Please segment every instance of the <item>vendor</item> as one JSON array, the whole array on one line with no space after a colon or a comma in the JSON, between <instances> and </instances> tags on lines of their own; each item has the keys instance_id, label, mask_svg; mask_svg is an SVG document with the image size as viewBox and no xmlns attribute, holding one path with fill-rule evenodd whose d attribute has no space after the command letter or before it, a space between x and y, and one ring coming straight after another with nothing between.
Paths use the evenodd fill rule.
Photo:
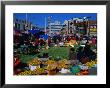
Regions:
<instances>
[{"instance_id":1,"label":"vendor","mask_svg":"<svg viewBox=\"0 0 110 88\"><path fill-rule=\"evenodd\" d=\"M91 60L95 60L96 58L96 53L92 51L90 44L87 42L84 48L84 53L86 58L87 57Z\"/></svg>"},{"instance_id":2,"label":"vendor","mask_svg":"<svg viewBox=\"0 0 110 88\"><path fill-rule=\"evenodd\" d=\"M81 60L84 56L84 54L83 47L79 47L77 55L77 59L81 62Z\"/></svg>"},{"instance_id":3,"label":"vendor","mask_svg":"<svg viewBox=\"0 0 110 88\"><path fill-rule=\"evenodd\" d=\"M77 60L77 55L74 48L70 48L69 57L69 58L71 61L72 66L74 64L76 64Z\"/></svg>"},{"instance_id":4,"label":"vendor","mask_svg":"<svg viewBox=\"0 0 110 88\"><path fill-rule=\"evenodd\" d=\"M14 57L14 73L15 75L22 71L23 71L24 68L28 66L27 65L26 63L22 63L20 60L18 55L17 55L15 56Z\"/></svg>"}]
</instances>

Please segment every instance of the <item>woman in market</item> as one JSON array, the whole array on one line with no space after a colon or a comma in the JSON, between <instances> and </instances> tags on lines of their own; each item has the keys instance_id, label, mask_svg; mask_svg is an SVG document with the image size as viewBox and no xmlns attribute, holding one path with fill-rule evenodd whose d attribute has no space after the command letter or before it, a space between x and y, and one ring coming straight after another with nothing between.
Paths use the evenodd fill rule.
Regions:
<instances>
[{"instance_id":1,"label":"woman in market","mask_svg":"<svg viewBox=\"0 0 110 88\"><path fill-rule=\"evenodd\" d=\"M51 44L51 37L49 35L48 41L48 45L50 48Z\"/></svg>"},{"instance_id":2,"label":"woman in market","mask_svg":"<svg viewBox=\"0 0 110 88\"><path fill-rule=\"evenodd\" d=\"M79 68L78 64L77 55L75 52L75 49L73 48L71 48L70 51L69 55L70 53L70 57L69 57L71 61L72 59L71 63L70 70L69 70L71 74L75 74L74 75L80 71Z\"/></svg>"},{"instance_id":3,"label":"woman in market","mask_svg":"<svg viewBox=\"0 0 110 88\"><path fill-rule=\"evenodd\" d=\"M91 51L90 48L89 42L86 42L86 44L84 48L83 47L79 47L79 50L77 56L78 60L83 64L88 63L86 62L90 61L89 56Z\"/></svg>"},{"instance_id":4,"label":"woman in market","mask_svg":"<svg viewBox=\"0 0 110 88\"><path fill-rule=\"evenodd\" d=\"M77 59L78 59L80 63L81 61L81 60L84 56L83 47L79 47L77 55Z\"/></svg>"},{"instance_id":5,"label":"woman in market","mask_svg":"<svg viewBox=\"0 0 110 88\"><path fill-rule=\"evenodd\" d=\"M89 60L95 60L96 59L96 55L92 50L90 44L87 42L84 48L84 51L85 57L89 58Z\"/></svg>"},{"instance_id":6,"label":"woman in market","mask_svg":"<svg viewBox=\"0 0 110 88\"><path fill-rule=\"evenodd\" d=\"M77 62L77 55L74 48L70 48L69 57L70 60L72 65L76 64Z\"/></svg>"}]
</instances>

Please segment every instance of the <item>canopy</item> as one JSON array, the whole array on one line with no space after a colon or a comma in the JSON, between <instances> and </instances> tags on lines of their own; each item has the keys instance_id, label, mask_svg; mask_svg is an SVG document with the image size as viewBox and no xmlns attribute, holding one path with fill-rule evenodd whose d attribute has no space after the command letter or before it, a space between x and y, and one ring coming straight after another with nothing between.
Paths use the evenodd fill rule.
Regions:
<instances>
[{"instance_id":1,"label":"canopy","mask_svg":"<svg viewBox=\"0 0 110 88\"><path fill-rule=\"evenodd\" d=\"M40 30L28 30L28 32L31 32L29 33L35 34L41 32Z\"/></svg>"},{"instance_id":2,"label":"canopy","mask_svg":"<svg viewBox=\"0 0 110 88\"><path fill-rule=\"evenodd\" d=\"M48 35L46 34L42 35L40 35L40 38L44 38L42 39L46 40L48 39Z\"/></svg>"}]
</instances>

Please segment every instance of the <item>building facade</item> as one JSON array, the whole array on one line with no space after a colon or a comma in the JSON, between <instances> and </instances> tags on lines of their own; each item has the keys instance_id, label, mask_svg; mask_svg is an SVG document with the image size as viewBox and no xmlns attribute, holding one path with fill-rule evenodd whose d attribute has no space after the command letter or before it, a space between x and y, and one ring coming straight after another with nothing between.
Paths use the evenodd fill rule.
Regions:
<instances>
[{"instance_id":1,"label":"building facade","mask_svg":"<svg viewBox=\"0 0 110 88\"><path fill-rule=\"evenodd\" d=\"M19 30L25 30L36 29L37 27L37 26L32 24L31 22L24 20L18 19L14 19L13 24L14 29Z\"/></svg>"},{"instance_id":2,"label":"building facade","mask_svg":"<svg viewBox=\"0 0 110 88\"><path fill-rule=\"evenodd\" d=\"M90 21L89 24L90 35L98 36L97 35L97 21Z\"/></svg>"},{"instance_id":3,"label":"building facade","mask_svg":"<svg viewBox=\"0 0 110 88\"><path fill-rule=\"evenodd\" d=\"M74 18L70 20L65 20L64 22L64 26L65 24L64 28L66 32L66 34L76 34L77 33L81 35L96 35L97 29L97 24L96 20L90 20L85 17L83 18Z\"/></svg>"},{"instance_id":4,"label":"building facade","mask_svg":"<svg viewBox=\"0 0 110 88\"><path fill-rule=\"evenodd\" d=\"M60 33L63 26L59 21L57 21L49 23L49 28L48 26L49 30L48 28L49 31L49 34L59 34Z\"/></svg>"}]
</instances>

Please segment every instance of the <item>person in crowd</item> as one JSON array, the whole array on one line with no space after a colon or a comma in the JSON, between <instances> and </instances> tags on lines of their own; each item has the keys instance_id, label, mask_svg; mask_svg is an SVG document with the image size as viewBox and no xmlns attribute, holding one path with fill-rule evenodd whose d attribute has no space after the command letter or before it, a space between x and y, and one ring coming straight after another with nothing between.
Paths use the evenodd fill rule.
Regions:
<instances>
[{"instance_id":1,"label":"person in crowd","mask_svg":"<svg viewBox=\"0 0 110 88\"><path fill-rule=\"evenodd\" d=\"M69 35L67 38L67 41L70 41L71 39L71 37Z\"/></svg>"},{"instance_id":2,"label":"person in crowd","mask_svg":"<svg viewBox=\"0 0 110 88\"><path fill-rule=\"evenodd\" d=\"M69 57L70 60L76 60L76 56L75 49L74 48L70 48Z\"/></svg>"},{"instance_id":3,"label":"person in crowd","mask_svg":"<svg viewBox=\"0 0 110 88\"><path fill-rule=\"evenodd\" d=\"M35 43L36 54L37 53L39 53L39 38L37 36Z\"/></svg>"},{"instance_id":4,"label":"person in crowd","mask_svg":"<svg viewBox=\"0 0 110 88\"><path fill-rule=\"evenodd\" d=\"M43 53L43 58L48 58L49 57L48 53Z\"/></svg>"},{"instance_id":5,"label":"person in crowd","mask_svg":"<svg viewBox=\"0 0 110 88\"><path fill-rule=\"evenodd\" d=\"M92 45L95 45L95 37L92 37Z\"/></svg>"},{"instance_id":6,"label":"person in crowd","mask_svg":"<svg viewBox=\"0 0 110 88\"><path fill-rule=\"evenodd\" d=\"M13 63L14 67L14 73L15 75L20 73L21 72L22 72L25 67L27 67L29 66L25 63L21 62L19 57L16 53L14 56L14 65Z\"/></svg>"},{"instance_id":7,"label":"person in crowd","mask_svg":"<svg viewBox=\"0 0 110 88\"><path fill-rule=\"evenodd\" d=\"M51 37L49 35L48 41L48 45L50 48L51 44Z\"/></svg>"},{"instance_id":8,"label":"person in crowd","mask_svg":"<svg viewBox=\"0 0 110 88\"><path fill-rule=\"evenodd\" d=\"M79 38L78 35L75 36L77 42L78 40L79 42Z\"/></svg>"},{"instance_id":9,"label":"person in crowd","mask_svg":"<svg viewBox=\"0 0 110 88\"><path fill-rule=\"evenodd\" d=\"M78 59L80 63L81 61L81 60L84 56L83 47L79 47L77 55L77 59Z\"/></svg>"},{"instance_id":10,"label":"person in crowd","mask_svg":"<svg viewBox=\"0 0 110 88\"><path fill-rule=\"evenodd\" d=\"M55 36L53 36L53 39L52 39L55 44L57 44L57 37Z\"/></svg>"},{"instance_id":11,"label":"person in crowd","mask_svg":"<svg viewBox=\"0 0 110 88\"><path fill-rule=\"evenodd\" d=\"M95 52L93 52L89 43L90 42L87 42L84 48L84 53L86 58L87 57L91 60L95 60L96 59L96 55Z\"/></svg>"},{"instance_id":12,"label":"person in crowd","mask_svg":"<svg viewBox=\"0 0 110 88\"><path fill-rule=\"evenodd\" d=\"M77 55L74 48L70 48L69 57L70 60L72 65L78 64L77 63Z\"/></svg>"}]
</instances>

